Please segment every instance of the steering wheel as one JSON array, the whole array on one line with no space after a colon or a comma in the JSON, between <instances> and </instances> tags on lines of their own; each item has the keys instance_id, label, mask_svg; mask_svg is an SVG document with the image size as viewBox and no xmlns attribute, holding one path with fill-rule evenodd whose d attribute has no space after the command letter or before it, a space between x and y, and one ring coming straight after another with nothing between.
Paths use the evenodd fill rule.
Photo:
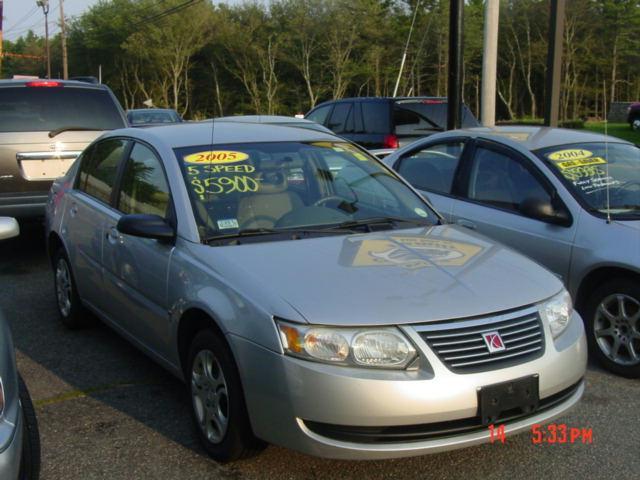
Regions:
<instances>
[{"instance_id":1,"label":"steering wheel","mask_svg":"<svg viewBox=\"0 0 640 480\"><path fill-rule=\"evenodd\" d=\"M338 205L339 204L347 200L339 196L335 195L330 195L332 196L324 197L322 198L313 203L313 206L317 207L321 207L325 206L325 204L331 201L336 201Z\"/></svg>"}]
</instances>

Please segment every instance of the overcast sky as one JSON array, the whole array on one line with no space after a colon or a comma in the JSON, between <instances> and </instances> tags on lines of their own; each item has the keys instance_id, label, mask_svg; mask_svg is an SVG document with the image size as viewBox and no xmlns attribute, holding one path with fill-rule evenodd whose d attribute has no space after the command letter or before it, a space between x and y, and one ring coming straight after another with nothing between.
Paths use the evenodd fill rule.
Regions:
<instances>
[{"instance_id":1,"label":"overcast sky","mask_svg":"<svg viewBox=\"0 0 640 480\"><path fill-rule=\"evenodd\" d=\"M36 6L36 0L4 0L4 39L10 40L14 40L21 35L26 34L30 28L39 34L44 34L44 16L41 8ZM64 9L65 17L75 16L80 14L92 5L98 3L98 0L64 0ZM59 30L59 0L49 0L50 7L49 18L50 33L55 35ZM215 1L215 3L240 3L242 0L227 0L223 2Z\"/></svg>"}]
</instances>

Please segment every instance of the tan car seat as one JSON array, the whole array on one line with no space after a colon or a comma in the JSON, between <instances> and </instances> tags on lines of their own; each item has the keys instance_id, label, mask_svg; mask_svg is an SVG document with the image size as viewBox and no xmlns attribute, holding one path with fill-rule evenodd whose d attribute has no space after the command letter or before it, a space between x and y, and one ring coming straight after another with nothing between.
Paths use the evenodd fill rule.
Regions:
<instances>
[{"instance_id":1,"label":"tan car seat","mask_svg":"<svg viewBox=\"0 0 640 480\"><path fill-rule=\"evenodd\" d=\"M243 197L239 203L237 216L240 228L272 228L281 217L295 209L305 206L297 193L288 191L288 182L286 172L281 166L271 168L264 166L260 176L260 189L255 194Z\"/></svg>"}]
</instances>

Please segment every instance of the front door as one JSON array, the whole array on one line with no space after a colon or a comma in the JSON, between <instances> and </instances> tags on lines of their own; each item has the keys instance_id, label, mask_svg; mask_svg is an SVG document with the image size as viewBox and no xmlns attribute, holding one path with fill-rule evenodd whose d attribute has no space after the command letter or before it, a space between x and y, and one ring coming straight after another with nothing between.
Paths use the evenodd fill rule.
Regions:
<instances>
[{"instance_id":1,"label":"front door","mask_svg":"<svg viewBox=\"0 0 640 480\"><path fill-rule=\"evenodd\" d=\"M529 198L545 199L560 208L565 208L554 189L539 170L527 158L515 151L491 142L478 141L469 167L468 180L463 198L455 202L452 213L452 220L462 225L475 230L528 256L554 272L566 282L568 275L573 242L576 230L576 219L568 226L556 225L528 217L520 211L523 201Z\"/></svg>"},{"instance_id":2,"label":"front door","mask_svg":"<svg viewBox=\"0 0 640 480\"><path fill-rule=\"evenodd\" d=\"M103 254L103 262L105 281L105 297L110 299L110 319L118 327L132 335L150 349L162 356L166 356L169 340L167 292L167 276L173 245L155 240L122 234L117 229L118 221L123 214L153 214L168 219L172 212L169 188L160 158L148 147L137 142L133 147L124 167L115 201L116 208L106 221Z\"/></svg>"}]
</instances>

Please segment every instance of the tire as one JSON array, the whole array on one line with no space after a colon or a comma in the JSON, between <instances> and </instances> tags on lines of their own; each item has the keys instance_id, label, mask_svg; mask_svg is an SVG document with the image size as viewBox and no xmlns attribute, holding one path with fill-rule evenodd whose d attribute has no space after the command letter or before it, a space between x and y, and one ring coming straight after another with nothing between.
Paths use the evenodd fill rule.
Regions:
<instances>
[{"instance_id":1,"label":"tire","mask_svg":"<svg viewBox=\"0 0 640 480\"><path fill-rule=\"evenodd\" d=\"M228 345L215 331L207 329L199 332L192 341L189 353L188 369L186 375L191 401L191 414L198 437L205 450L214 460L223 463L253 456L266 446L253 435L248 415L238 370Z\"/></svg>"},{"instance_id":2,"label":"tire","mask_svg":"<svg viewBox=\"0 0 640 480\"><path fill-rule=\"evenodd\" d=\"M90 324L89 314L84 307L77 292L76 285L68 257L63 248L59 248L54 254L52 258L55 291L59 316L63 324L70 329L76 329L84 327Z\"/></svg>"},{"instance_id":3,"label":"tire","mask_svg":"<svg viewBox=\"0 0 640 480\"><path fill-rule=\"evenodd\" d=\"M639 131L640 129L640 116L637 116L632 119L631 119L630 123L631 129L635 131Z\"/></svg>"},{"instance_id":4,"label":"tire","mask_svg":"<svg viewBox=\"0 0 640 480\"><path fill-rule=\"evenodd\" d=\"M640 283L627 279L616 279L604 283L595 289L589 297L584 309L584 318L590 353L608 370L619 375L630 378L640 378Z\"/></svg>"},{"instance_id":5,"label":"tire","mask_svg":"<svg viewBox=\"0 0 640 480\"><path fill-rule=\"evenodd\" d=\"M23 428L24 430L21 463L19 477L20 480L37 480L40 474L41 458L40 438L38 424L35 412L31 398L23 379L19 376L18 380L19 384L19 395L22 408L24 424Z\"/></svg>"}]
</instances>

